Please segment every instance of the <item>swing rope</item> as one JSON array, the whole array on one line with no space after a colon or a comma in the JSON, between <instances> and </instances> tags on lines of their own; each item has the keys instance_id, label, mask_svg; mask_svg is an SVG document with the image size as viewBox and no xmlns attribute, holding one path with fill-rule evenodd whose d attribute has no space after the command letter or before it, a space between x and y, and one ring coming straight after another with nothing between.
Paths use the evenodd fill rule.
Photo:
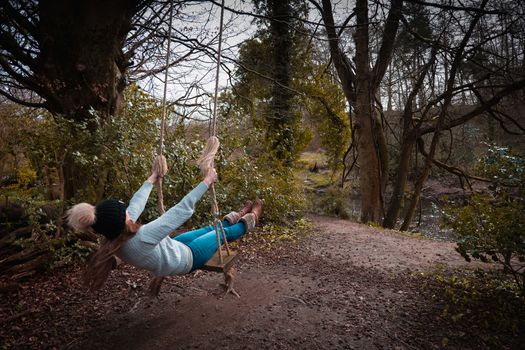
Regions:
<instances>
[{"instance_id":1,"label":"swing rope","mask_svg":"<svg viewBox=\"0 0 525 350\"><path fill-rule=\"evenodd\" d=\"M214 101L214 107L212 117L212 122L211 127L210 136L216 136L216 122L217 116L218 98L218 94L219 80L221 60L222 42L223 27L224 9L224 0L222 0L221 5L220 19L219 32L219 39L218 46L217 61L215 82Z\"/></svg>"},{"instance_id":2,"label":"swing rope","mask_svg":"<svg viewBox=\"0 0 525 350\"><path fill-rule=\"evenodd\" d=\"M222 0L221 4L217 59L214 96L213 100L214 104L208 140L201 157L197 162L201 171L204 176L214 167L214 159L220 144L216 136L217 130L217 116L218 102L219 80L221 59L224 11L224 0ZM173 17L173 5L170 9L167 48L165 64L166 68L164 73L164 86L162 104L162 115L157 152L157 158L154 164L154 168L158 170L163 169L163 147L167 108L168 69L169 67L172 25ZM211 184L209 189L211 201L211 210L214 217L213 225L215 229L220 265L224 263L222 252L222 246L220 240L221 235L228 256L232 255L220 217L215 188L214 184ZM157 184L158 208L161 215L165 212L163 200L163 193L162 188L163 178L159 177ZM164 173L160 170L158 173Z\"/></svg>"},{"instance_id":3,"label":"swing rope","mask_svg":"<svg viewBox=\"0 0 525 350\"><path fill-rule=\"evenodd\" d=\"M159 213L162 215L165 211L163 200L163 174L167 168L163 159L164 137L167 109L166 102L167 98L168 76L170 54L171 38L173 15L173 5L170 6L167 50L165 62L166 70L165 68L162 107L162 113L157 152L157 158L154 164L154 168L161 171L162 176L158 178L156 188L157 186L157 202ZM160 169L164 166L163 170Z\"/></svg>"},{"instance_id":4,"label":"swing rope","mask_svg":"<svg viewBox=\"0 0 525 350\"><path fill-rule=\"evenodd\" d=\"M201 157L197 162L204 176L211 169L214 167L214 159L219 147L219 141L216 136L217 132L217 120L218 96L220 72L222 45L223 26L224 16L224 0L222 0L221 4L218 45L214 97L214 104L208 140ZM216 197L215 185L212 183L209 189L211 201L211 210L214 217L214 221L213 224L215 229L217 246L218 248L219 263L224 265L224 260L222 252L222 246L220 240L221 235L228 256L232 255L220 217L220 214Z\"/></svg>"}]
</instances>

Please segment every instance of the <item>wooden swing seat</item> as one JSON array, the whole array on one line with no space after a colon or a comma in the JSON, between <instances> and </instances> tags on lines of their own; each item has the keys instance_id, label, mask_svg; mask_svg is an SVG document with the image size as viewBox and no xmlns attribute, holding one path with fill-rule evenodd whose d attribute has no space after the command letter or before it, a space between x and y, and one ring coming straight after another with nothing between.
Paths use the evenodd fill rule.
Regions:
<instances>
[{"instance_id":1,"label":"wooden swing seat","mask_svg":"<svg viewBox=\"0 0 525 350\"><path fill-rule=\"evenodd\" d=\"M217 272L225 272L229 270L237 257L237 253L232 251L230 255L223 253L223 264L220 263L219 255L218 250L210 259L201 269L203 270Z\"/></svg>"}]
</instances>

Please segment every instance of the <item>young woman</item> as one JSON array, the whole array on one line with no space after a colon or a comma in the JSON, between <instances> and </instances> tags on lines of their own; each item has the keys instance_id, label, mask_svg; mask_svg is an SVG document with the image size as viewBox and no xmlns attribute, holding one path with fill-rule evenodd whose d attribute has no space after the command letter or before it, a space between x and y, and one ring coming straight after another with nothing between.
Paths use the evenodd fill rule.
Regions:
<instances>
[{"instance_id":1,"label":"young woman","mask_svg":"<svg viewBox=\"0 0 525 350\"><path fill-rule=\"evenodd\" d=\"M68 224L75 229L82 231L93 231L104 236L106 240L92 257L84 275L85 282L92 291L102 287L115 263L114 255L131 265L151 271L156 276L161 276L185 274L201 267L210 259L217 249L216 237L213 225L196 230L184 233L172 239L168 235L190 218L194 211L196 203L217 179L216 169L211 169L201 182L177 204L158 218L144 225L136 223L145 206L153 186L161 175L155 169L148 179L134 195L127 207L122 202L111 199L105 200L94 206L87 203L81 203L74 206L68 211ZM262 212L262 202L257 198L254 203L249 202L237 212L228 213L222 222L228 242L238 239L255 227Z\"/></svg>"}]
</instances>

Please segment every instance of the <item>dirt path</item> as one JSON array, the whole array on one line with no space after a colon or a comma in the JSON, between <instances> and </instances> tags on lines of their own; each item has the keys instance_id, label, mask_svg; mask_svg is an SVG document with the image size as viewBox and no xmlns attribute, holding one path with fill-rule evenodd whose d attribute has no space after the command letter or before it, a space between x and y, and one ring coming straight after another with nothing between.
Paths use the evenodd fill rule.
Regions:
<instances>
[{"instance_id":1,"label":"dirt path","mask_svg":"<svg viewBox=\"0 0 525 350\"><path fill-rule=\"evenodd\" d=\"M434 269L439 263L456 266L467 264L453 249L453 244L409 237L392 231L381 231L367 226L326 217L312 217L316 225L315 233L301 240L300 244L286 245L269 254L254 255L249 253L239 262L236 286L243 298L239 299L232 296L221 298L218 283L222 280L220 275L205 273L184 281L170 279L164 286L159 300L150 305L143 299L136 299L120 315L103 317L98 325L71 344L70 348L95 349L188 349L192 348L269 349L335 349L391 349L434 348L445 335L434 329L439 310L421 291L421 282L413 275Z\"/></svg>"}]
</instances>

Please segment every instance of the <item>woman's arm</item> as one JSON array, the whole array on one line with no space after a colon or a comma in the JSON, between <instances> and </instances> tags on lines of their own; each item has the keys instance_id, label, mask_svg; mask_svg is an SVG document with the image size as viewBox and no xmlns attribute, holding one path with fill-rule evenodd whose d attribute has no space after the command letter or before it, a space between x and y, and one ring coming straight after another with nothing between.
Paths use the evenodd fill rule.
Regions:
<instances>
[{"instance_id":1,"label":"woman's arm","mask_svg":"<svg viewBox=\"0 0 525 350\"><path fill-rule=\"evenodd\" d=\"M177 228L187 221L192 216L197 202L204 194L208 190L209 186L217 180L217 174L215 169L211 169L206 175L203 181L189 193L177 204L157 219L141 227L141 239L148 243L157 244Z\"/></svg>"},{"instance_id":2,"label":"woman's arm","mask_svg":"<svg viewBox=\"0 0 525 350\"><path fill-rule=\"evenodd\" d=\"M190 192L176 205L167 211L161 216L155 220L148 223L142 226L140 232L142 240L148 243L157 244L163 239L189 219L193 213L197 202L207 190L209 186L204 182L202 182Z\"/></svg>"},{"instance_id":3,"label":"woman's arm","mask_svg":"<svg viewBox=\"0 0 525 350\"><path fill-rule=\"evenodd\" d=\"M149 181L145 181L138 191L134 194L129 203L127 210L128 215L133 222L136 222L144 209L150 194L153 187L153 183Z\"/></svg>"},{"instance_id":4,"label":"woman's arm","mask_svg":"<svg viewBox=\"0 0 525 350\"><path fill-rule=\"evenodd\" d=\"M134 195L130 201L127 211L130 218L133 222L136 222L143 211L148 199L152 189L153 185L157 182L159 178L163 177L166 173L168 169L167 168L166 158L162 155L158 155L155 160L152 167L152 173L148 179Z\"/></svg>"}]
</instances>

